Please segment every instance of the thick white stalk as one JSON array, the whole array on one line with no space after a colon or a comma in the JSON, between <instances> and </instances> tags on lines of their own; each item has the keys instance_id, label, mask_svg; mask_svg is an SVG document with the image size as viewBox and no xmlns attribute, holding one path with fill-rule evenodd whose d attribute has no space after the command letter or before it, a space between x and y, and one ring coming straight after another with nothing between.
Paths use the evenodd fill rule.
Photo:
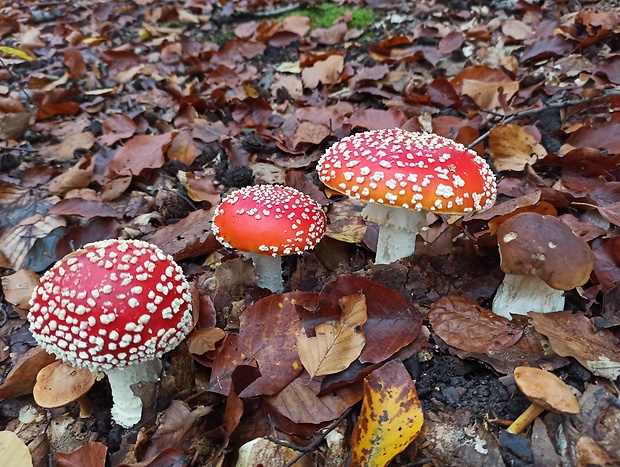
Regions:
<instances>
[{"instance_id":1,"label":"thick white stalk","mask_svg":"<svg viewBox=\"0 0 620 467\"><path fill-rule=\"evenodd\" d=\"M421 229L428 225L426 216L426 212L388 206L375 203L368 203L361 213L364 218L378 224L379 230L375 264L388 264L408 256L414 253L417 234Z\"/></svg>"},{"instance_id":2,"label":"thick white stalk","mask_svg":"<svg viewBox=\"0 0 620 467\"><path fill-rule=\"evenodd\" d=\"M255 270L256 282L258 286L268 289L275 293L281 293L283 289L282 269L280 256L275 256L252 253L244 252L245 256L252 259Z\"/></svg>"},{"instance_id":3,"label":"thick white stalk","mask_svg":"<svg viewBox=\"0 0 620 467\"><path fill-rule=\"evenodd\" d=\"M503 281L500 285L493 300L492 311L501 316L512 319L511 315L527 315L528 312L532 311L540 313L545 313L564 310L565 299L564 296L564 291L555 289L550 287L541 279L536 276L526 276L506 274Z\"/></svg>"},{"instance_id":4,"label":"thick white stalk","mask_svg":"<svg viewBox=\"0 0 620 467\"><path fill-rule=\"evenodd\" d=\"M161 361L158 357L157 359L127 366L122 368L110 370L106 372L111 388L113 402L113 406L111 410L112 417L114 421L125 428L130 428L139 422L142 416L142 400L134 394L131 385L147 381L158 381L162 367Z\"/></svg>"}]
</instances>

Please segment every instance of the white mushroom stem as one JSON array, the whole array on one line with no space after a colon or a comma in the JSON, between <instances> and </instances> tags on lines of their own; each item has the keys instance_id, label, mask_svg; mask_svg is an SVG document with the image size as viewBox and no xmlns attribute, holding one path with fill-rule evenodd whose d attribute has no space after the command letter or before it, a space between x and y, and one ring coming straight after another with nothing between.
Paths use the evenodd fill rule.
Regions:
<instances>
[{"instance_id":1,"label":"white mushroom stem","mask_svg":"<svg viewBox=\"0 0 620 467\"><path fill-rule=\"evenodd\" d=\"M242 253L248 258L252 259L255 268L256 284L261 287L266 288L275 293L281 293L283 289L282 269L280 256L275 256L246 252Z\"/></svg>"},{"instance_id":2,"label":"white mushroom stem","mask_svg":"<svg viewBox=\"0 0 620 467\"><path fill-rule=\"evenodd\" d=\"M535 404L531 404L518 418L514 420L512 424L508 427L506 431L512 434L519 434L537 418L545 409L543 406Z\"/></svg>"},{"instance_id":3,"label":"white mushroom stem","mask_svg":"<svg viewBox=\"0 0 620 467\"><path fill-rule=\"evenodd\" d=\"M564 296L564 291L555 289L549 286L541 279L536 276L527 276L506 274L503 281L500 285L493 300L492 311L495 313L508 319L512 319L511 315L527 315L528 312L533 311L540 313L546 313L564 310L565 299Z\"/></svg>"},{"instance_id":4,"label":"white mushroom stem","mask_svg":"<svg viewBox=\"0 0 620 467\"><path fill-rule=\"evenodd\" d=\"M138 383L148 381L158 381L162 367L161 360L158 358L153 360L137 363L117 369L107 370L106 372L111 388L113 402L113 406L111 410L112 417L116 423L125 428L130 428L139 422L142 416L142 402L141 398L135 395L131 386Z\"/></svg>"},{"instance_id":5,"label":"white mushroom stem","mask_svg":"<svg viewBox=\"0 0 620 467\"><path fill-rule=\"evenodd\" d=\"M369 203L364 208L361 213L364 218L379 225L379 231L375 264L388 264L413 254L415 249L416 236L428 223L425 211L412 210L374 203Z\"/></svg>"}]
</instances>

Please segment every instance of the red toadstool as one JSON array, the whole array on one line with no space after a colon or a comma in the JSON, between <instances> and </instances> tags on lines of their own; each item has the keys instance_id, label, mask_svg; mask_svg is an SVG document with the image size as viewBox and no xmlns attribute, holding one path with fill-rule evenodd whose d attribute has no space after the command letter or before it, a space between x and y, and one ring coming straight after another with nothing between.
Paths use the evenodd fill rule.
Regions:
<instances>
[{"instance_id":1,"label":"red toadstool","mask_svg":"<svg viewBox=\"0 0 620 467\"><path fill-rule=\"evenodd\" d=\"M134 426L141 418L142 401L131 390L130 385L142 381L157 381L161 367L160 357L166 352L175 348L190 331L193 324L189 286L180 267L157 247L144 241L130 240L107 240L89 244L63 258L44 274L30 301L30 311L28 317L33 335L43 349L72 365L106 373L111 386L114 402L111 415L119 425L126 427Z\"/></svg>"},{"instance_id":2,"label":"red toadstool","mask_svg":"<svg viewBox=\"0 0 620 467\"><path fill-rule=\"evenodd\" d=\"M496 187L495 176L485 160L464 146L451 140L434 134L416 133L398 129L384 129L364 132L347 137L334 144L320 159L317 169L321 181L330 188L353 198L368 202L362 213L364 218L380 225L376 259L376 263L389 263L413 254L415 247L416 234L427 225L426 211L445 214L466 214L492 207L496 197Z\"/></svg>"},{"instance_id":3,"label":"red toadstool","mask_svg":"<svg viewBox=\"0 0 620 467\"><path fill-rule=\"evenodd\" d=\"M228 247L235 248L254 261L257 285L275 292L281 292L283 287L280 255L300 254L316 245L324 234L326 227L326 217L320 205L310 197L293 188L276 185L257 185L243 188L232 193L217 207L213 219L212 230L219 242Z\"/></svg>"}]
</instances>

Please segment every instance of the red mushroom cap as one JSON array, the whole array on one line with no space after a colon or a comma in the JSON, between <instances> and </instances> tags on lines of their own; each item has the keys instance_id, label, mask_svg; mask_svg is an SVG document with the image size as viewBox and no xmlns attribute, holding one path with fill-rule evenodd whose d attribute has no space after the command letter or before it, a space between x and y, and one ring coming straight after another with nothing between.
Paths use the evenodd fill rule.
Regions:
<instances>
[{"instance_id":1,"label":"red mushroom cap","mask_svg":"<svg viewBox=\"0 0 620 467\"><path fill-rule=\"evenodd\" d=\"M276 185L257 185L243 188L232 193L217 207L213 219L212 229L219 242L242 251L274 256L300 253L315 246L323 236L326 228L326 217L320 205L310 197L293 188Z\"/></svg>"},{"instance_id":2,"label":"red mushroom cap","mask_svg":"<svg viewBox=\"0 0 620 467\"><path fill-rule=\"evenodd\" d=\"M103 371L157 358L176 347L192 328L191 297L189 286L180 267L157 247L144 241L130 240L107 240L89 244L63 258L44 274L30 301L31 308L28 317L34 337L44 350L69 363L96 371Z\"/></svg>"},{"instance_id":3,"label":"red mushroom cap","mask_svg":"<svg viewBox=\"0 0 620 467\"><path fill-rule=\"evenodd\" d=\"M492 207L496 194L495 176L485 160L461 144L434 134L409 132L401 129L383 129L364 132L344 138L332 146L320 160L317 168L321 181L330 188L356 199L399 207L418 210L428 210L440 213L463 214Z\"/></svg>"}]
</instances>

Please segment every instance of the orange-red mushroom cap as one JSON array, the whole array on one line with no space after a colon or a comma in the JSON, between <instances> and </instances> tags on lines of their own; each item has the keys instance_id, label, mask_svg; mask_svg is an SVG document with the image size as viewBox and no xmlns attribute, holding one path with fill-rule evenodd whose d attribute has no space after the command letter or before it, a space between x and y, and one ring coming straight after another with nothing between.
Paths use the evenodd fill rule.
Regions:
<instances>
[{"instance_id":1,"label":"orange-red mushroom cap","mask_svg":"<svg viewBox=\"0 0 620 467\"><path fill-rule=\"evenodd\" d=\"M33 335L44 350L71 364L97 371L105 371L155 359L177 346L193 327L190 288L181 268L155 245L139 240L106 240L89 244L63 258L42 276L40 284L33 293L28 317Z\"/></svg>"},{"instance_id":2,"label":"orange-red mushroom cap","mask_svg":"<svg viewBox=\"0 0 620 467\"><path fill-rule=\"evenodd\" d=\"M213 219L212 231L220 243L242 251L274 256L300 253L315 246L321 240L326 228L326 217L320 205L310 197L293 188L276 185L256 185L243 188L232 193L217 207Z\"/></svg>"},{"instance_id":3,"label":"orange-red mushroom cap","mask_svg":"<svg viewBox=\"0 0 620 467\"><path fill-rule=\"evenodd\" d=\"M321 181L330 188L355 199L409 209L433 211L439 213L464 214L489 208L495 203L496 193L495 177L487 162L473 151L454 141L434 134L409 132L401 129L381 129L356 134L344 138L330 147L320 160L317 168Z\"/></svg>"}]
</instances>

